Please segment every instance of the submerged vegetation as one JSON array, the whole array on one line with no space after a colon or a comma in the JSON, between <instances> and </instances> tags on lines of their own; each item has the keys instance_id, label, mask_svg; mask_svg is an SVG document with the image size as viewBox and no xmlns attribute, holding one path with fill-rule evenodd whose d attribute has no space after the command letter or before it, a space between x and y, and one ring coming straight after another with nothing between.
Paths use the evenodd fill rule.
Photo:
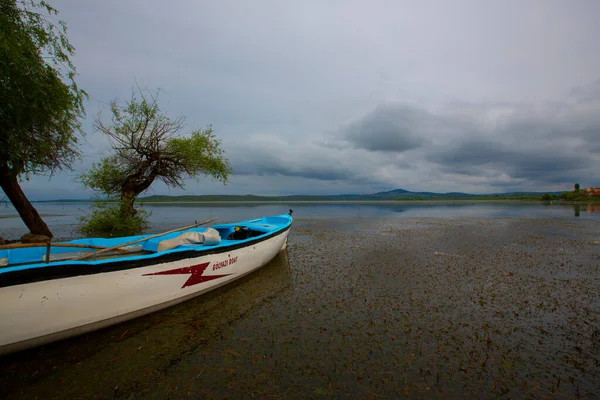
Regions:
<instances>
[{"instance_id":1,"label":"submerged vegetation","mask_svg":"<svg viewBox=\"0 0 600 400\"><path fill-rule=\"evenodd\" d=\"M589 219L580 220L513 218L467 219L461 218L363 218L312 219L291 229L288 250L270 263L236 283L166 310L89 334L77 340L68 340L45 346L42 353L34 351L0 360L0 398L54 398L63 399L88 398L369 398L473 398L556 399L597 398L598 366L600 362L597 295L600 285L597 275L597 221Z\"/></svg>"},{"instance_id":2,"label":"submerged vegetation","mask_svg":"<svg viewBox=\"0 0 600 400\"><path fill-rule=\"evenodd\" d=\"M148 222L149 212L140 209L135 215L123 219L121 211L123 206L119 201L113 202L102 202L94 203L91 210L92 212L90 216L84 216L80 218L80 225L78 229L79 233L89 237L98 235L101 236L128 236L142 233L149 226Z\"/></svg>"}]
</instances>

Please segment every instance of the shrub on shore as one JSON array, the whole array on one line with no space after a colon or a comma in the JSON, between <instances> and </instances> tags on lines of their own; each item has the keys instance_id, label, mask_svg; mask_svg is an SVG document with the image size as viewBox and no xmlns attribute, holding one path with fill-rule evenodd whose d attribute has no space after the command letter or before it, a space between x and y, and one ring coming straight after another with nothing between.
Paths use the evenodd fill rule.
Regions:
<instances>
[{"instance_id":1,"label":"shrub on shore","mask_svg":"<svg viewBox=\"0 0 600 400\"><path fill-rule=\"evenodd\" d=\"M92 212L90 216L84 216L80 218L80 224L78 231L82 234L89 237L94 236L106 236L110 237L127 236L141 234L149 225L147 220L149 213L144 210L137 210L136 215L124 215L121 202L98 202L93 205L91 209Z\"/></svg>"},{"instance_id":2,"label":"shrub on shore","mask_svg":"<svg viewBox=\"0 0 600 400\"><path fill-rule=\"evenodd\" d=\"M585 191L574 191L570 192L566 192L559 195L559 199L569 201L588 201L592 200Z\"/></svg>"}]
</instances>

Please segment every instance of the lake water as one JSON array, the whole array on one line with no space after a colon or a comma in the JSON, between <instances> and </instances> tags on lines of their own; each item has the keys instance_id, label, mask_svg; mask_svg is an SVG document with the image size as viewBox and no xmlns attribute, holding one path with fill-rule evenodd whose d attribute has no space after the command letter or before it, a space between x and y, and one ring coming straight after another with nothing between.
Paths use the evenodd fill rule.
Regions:
<instances>
[{"instance_id":1,"label":"lake water","mask_svg":"<svg viewBox=\"0 0 600 400\"><path fill-rule=\"evenodd\" d=\"M423 217L458 218L466 217L477 218L565 218L569 219L588 218L600 219L600 205L566 205L556 204L522 203L463 202L431 203L406 202L396 203L282 203L276 204L228 204L224 205L200 203L178 203L145 205L141 208L150 212L151 233L161 232L216 217L223 223L238 221L285 213L291 208L298 224L313 219L339 219L400 218ZM59 240L78 236L77 229L79 218L89 214L91 203L79 202L45 202L33 204ZM27 229L12 206L7 204L0 206L0 237L15 239L26 233Z\"/></svg>"},{"instance_id":2,"label":"lake water","mask_svg":"<svg viewBox=\"0 0 600 400\"><path fill-rule=\"evenodd\" d=\"M148 205L155 232L219 216L221 221L234 221L295 210L287 251L281 252L273 261L236 282L176 306L102 330L0 359L0 398L12 399L201 398L415 398L481 398L552 399L598 398L600 318L600 264L599 207L496 203L429 204L412 202L393 204L262 204L214 207L209 205ZM40 212L56 216L45 217L56 235L69 235L90 205L37 203ZM19 218L1 218L0 227L12 237L25 230ZM14 215L14 210L2 209L3 215Z\"/></svg>"}]
</instances>

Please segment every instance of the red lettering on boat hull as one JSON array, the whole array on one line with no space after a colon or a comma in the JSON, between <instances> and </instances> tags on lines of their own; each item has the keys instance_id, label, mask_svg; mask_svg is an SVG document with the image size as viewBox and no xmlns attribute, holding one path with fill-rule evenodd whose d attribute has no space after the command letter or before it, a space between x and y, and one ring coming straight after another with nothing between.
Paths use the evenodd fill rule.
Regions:
<instances>
[{"instance_id":1,"label":"red lettering on boat hull","mask_svg":"<svg viewBox=\"0 0 600 400\"><path fill-rule=\"evenodd\" d=\"M209 281L227 276L232 274L214 275L203 275L204 272L210 264L210 262L206 262L188 267L180 268L158 272L156 273L145 274L142 276L165 275L190 274L190 276L187 280L182 287L183 288L196 285L197 284ZM215 269L213 266L213 270Z\"/></svg>"},{"instance_id":2,"label":"red lettering on boat hull","mask_svg":"<svg viewBox=\"0 0 600 400\"><path fill-rule=\"evenodd\" d=\"M237 257L230 258L213 264L212 271L223 268L229 265L231 265L237 262L237 258L239 257L235 256Z\"/></svg>"}]
</instances>

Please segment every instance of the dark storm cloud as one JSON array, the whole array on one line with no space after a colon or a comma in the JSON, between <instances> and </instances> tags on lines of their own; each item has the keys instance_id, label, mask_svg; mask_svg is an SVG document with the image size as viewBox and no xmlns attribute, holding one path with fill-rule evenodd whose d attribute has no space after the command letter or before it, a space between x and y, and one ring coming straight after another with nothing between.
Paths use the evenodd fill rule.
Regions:
<instances>
[{"instance_id":1,"label":"dark storm cloud","mask_svg":"<svg viewBox=\"0 0 600 400\"><path fill-rule=\"evenodd\" d=\"M579 132L580 137L584 139L586 143L585 146L587 151L595 153L600 155L600 123L596 126L591 126L584 129Z\"/></svg>"},{"instance_id":2,"label":"dark storm cloud","mask_svg":"<svg viewBox=\"0 0 600 400\"><path fill-rule=\"evenodd\" d=\"M419 148L428 141L425 137L420 136L432 128L439 122L436 117L426 111L414 107L391 105L382 105L345 129L342 137L356 148L364 149L372 151L393 152L402 152Z\"/></svg>"},{"instance_id":3,"label":"dark storm cloud","mask_svg":"<svg viewBox=\"0 0 600 400\"><path fill-rule=\"evenodd\" d=\"M234 174L245 176L286 176L292 179L298 177L322 181L331 181L352 180L359 175L357 170L353 168L351 161L341 156L344 151L333 151L318 145L303 143L290 143L272 135L261 135L247 140L243 145L231 145L229 155Z\"/></svg>"},{"instance_id":4,"label":"dark storm cloud","mask_svg":"<svg viewBox=\"0 0 600 400\"><path fill-rule=\"evenodd\" d=\"M291 177L300 177L324 181L349 180L353 179L357 174L349 169L342 166L330 165L319 163L312 163L309 161L302 163L290 163L283 159L273 158L266 159L248 158L244 160L233 160L232 166L236 175L249 175L266 176L279 175Z\"/></svg>"},{"instance_id":5,"label":"dark storm cloud","mask_svg":"<svg viewBox=\"0 0 600 400\"><path fill-rule=\"evenodd\" d=\"M301 137L294 142L284 139L279 135L259 135L247 139L243 144L231 145L229 155L235 175L246 176L287 176L292 182L296 177L315 181L330 182L338 181L353 185L377 185L389 183L390 177L396 176L400 170L411 167L410 164L394 155L382 155L360 149L354 149L345 147L329 146L328 142L322 140L308 141L303 142Z\"/></svg>"},{"instance_id":6,"label":"dark storm cloud","mask_svg":"<svg viewBox=\"0 0 600 400\"><path fill-rule=\"evenodd\" d=\"M582 102L555 101L544 103L478 103L456 102L445 108L440 107L434 111L412 105L384 103L350 123L346 124L338 132L308 145L288 142L280 135L278 141L263 139L250 146L246 144L234 164L236 174L267 176L278 175L328 181L369 182L390 182L390 186L401 176L420 174L459 182L464 175L465 182L472 180L483 182L489 187L511 187L533 185L560 185L591 176L599 161L596 151L600 129L599 106L592 101ZM588 90L582 86L579 91Z\"/></svg>"},{"instance_id":7,"label":"dark storm cloud","mask_svg":"<svg viewBox=\"0 0 600 400\"><path fill-rule=\"evenodd\" d=\"M600 78L593 83L589 85L577 86L571 90L570 95L576 100L580 102L584 102L599 101L600 99Z\"/></svg>"},{"instance_id":8,"label":"dark storm cloud","mask_svg":"<svg viewBox=\"0 0 600 400\"><path fill-rule=\"evenodd\" d=\"M490 173L519 181L526 181L530 183L558 184L593 178L599 166L598 141L600 129L600 121L597 117L597 113L600 109L596 103L588 101L579 103L562 102L535 108L516 103L509 112L498 118L497 123L487 130L483 129L441 146L437 146L424 156L429 162L439 165L443 171L455 174L477 176ZM578 92L589 92L586 87L581 87ZM494 185L491 179L489 184Z\"/></svg>"},{"instance_id":9,"label":"dark storm cloud","mask_svg":"<svg viewBox=\"0 0 600 400\"><path fill-rule=\"evenodd\" d=\"M518 143L511 146L491 140L472 139L462 142L455 146L433 152L427 156L429 161L440 165L448 172L472 175L481 175L482 168L492 169L499 174L505 174L513 178L522 178L532 180L540 180L556 183L574 179L582 172L592 167L594 163L589 155L572 152L565 153L555 148L520 148Z\"/></svg>"}]
</instances>

